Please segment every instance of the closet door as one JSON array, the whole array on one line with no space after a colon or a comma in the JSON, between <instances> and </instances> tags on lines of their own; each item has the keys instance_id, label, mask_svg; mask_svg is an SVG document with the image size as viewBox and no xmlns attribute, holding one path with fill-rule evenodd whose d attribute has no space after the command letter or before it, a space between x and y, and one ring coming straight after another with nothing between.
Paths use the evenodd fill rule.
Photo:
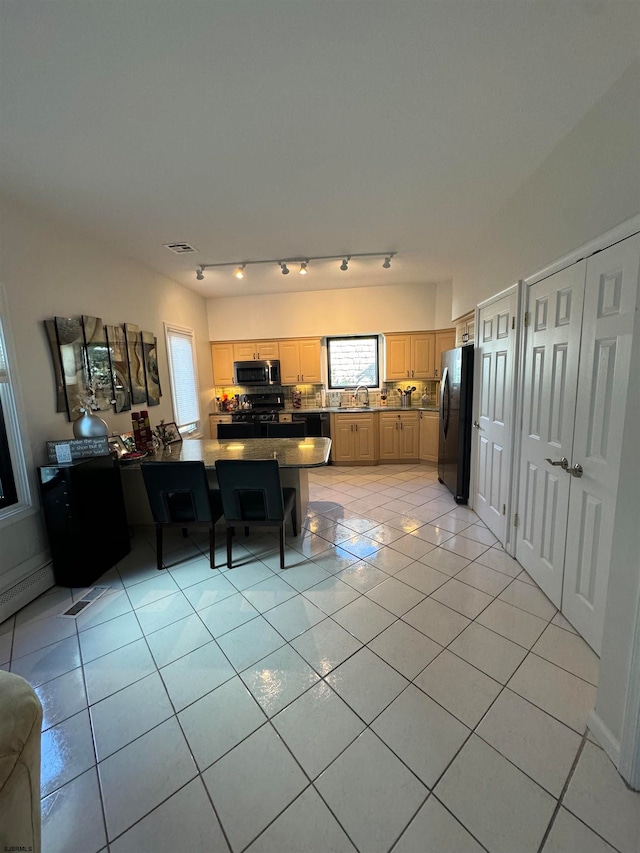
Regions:
<instances>
[{"instance_id":1,"label":"closet door","mask_svg":"<svg viewBox=\"0 0 640 853\"><path fill-rule=\"evenodd\" d=\"M561 607L570 480L563 467L572 457L585 274L585 260L527 287L527 322L524 348L523 409L519 474L518 519L516 558L556 606Z\"/></svg>"},{"instance_id":2,"label":"closet door","mask_svg":"<svg viewBox=\"0 0 640 853\"><path fill-rule=\"evenodd\" d=\"M517 285L501 298L479 306L478 344L474 358L477 408L474 420L477 468L476 467L474 510L504 546L506 538L509 505L508 495L511 476L511 459L514 392L514 372L516 349L516 316L518 300Z\"/></svg>"},{"instance_id":3,"label":"closet door","mask_svg":"<svg viewBox=\"0 0 640 853\"><path fill-rule=\"evenodd\" d=\"M601 647L619 472L626 461L621 458L622 432L625 417L635 313L638 306L638 285L640 262L640 235L636 235L588 258L587 265L584 312L574 439L570 473L563 476L570 482L570 491L562 608L564 614L598 654Z\"/></svg>"}]
</instances>

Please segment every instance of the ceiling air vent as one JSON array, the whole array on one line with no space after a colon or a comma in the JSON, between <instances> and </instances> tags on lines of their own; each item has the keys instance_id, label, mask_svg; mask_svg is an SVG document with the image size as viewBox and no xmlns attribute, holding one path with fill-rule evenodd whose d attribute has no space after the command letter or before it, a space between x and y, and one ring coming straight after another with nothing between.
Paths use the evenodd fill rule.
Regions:
<instances>
[{"instance_id":1,"label":"ceiling air vent","mask_svg":"<svg viewBox=\"0 0 640 853\"><path fill-rule=\"evenodd\" d=\"M175 243L163 244L165 248L176 254L180 254L193 253L198 251L196 248L185 242L173 242Z\"/></svg>"}]
</instances>

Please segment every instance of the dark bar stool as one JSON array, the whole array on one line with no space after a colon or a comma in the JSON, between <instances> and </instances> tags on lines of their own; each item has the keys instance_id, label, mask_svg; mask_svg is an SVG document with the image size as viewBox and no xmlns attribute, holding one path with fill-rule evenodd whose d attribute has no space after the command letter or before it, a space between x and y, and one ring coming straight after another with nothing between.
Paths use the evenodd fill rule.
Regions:
<instances>
[{"instance_id":1,"label":"dark bar stool","mask_svg":"<svg viewBox=\"0 0 640 853\"><path fill-rule=\"evenodd\" d=\"M291 487L282 487L280 477L278 461L274 459L256 461L240 460L218 460L215 467L226 524L227 566L231 569L232 561L232 538L235 526L254 527L278 527L280 534L280 568L284 569L285 520L290 514L293 530L293 535L297 537L296 489Z\"/></svg>"},{"instance_id":2,"label":"dark bar stool","mask_svg":"<svg viewBox=\"0 0 640 853\"><path fill-rule=\"evenodd\" d=\"M163 529L170 526L182 528L183 536L187 536L187 525L209 525L209 551L211 568L215 569L215 523L222 515L222 505L220 493L217 489L210 489L203 461L176 461L174 462L141 462L141 469L156 529L157 569L162 571L163 539Z\"/></svg>"}]
</instances>

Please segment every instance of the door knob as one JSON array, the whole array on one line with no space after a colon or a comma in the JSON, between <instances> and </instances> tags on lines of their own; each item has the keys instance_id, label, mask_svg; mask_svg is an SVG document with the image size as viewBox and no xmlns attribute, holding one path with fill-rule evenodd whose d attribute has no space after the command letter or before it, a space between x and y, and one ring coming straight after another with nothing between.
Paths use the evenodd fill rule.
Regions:
<instances>
[{"instance_id":1,"label":"door knob","mask_svg":"<svg viewBox=\"0 0 640 853\"><path fill-rule=\"evenodd\" d=\"M568 467L568 459L563 456L560 460L554 461L549 458L544 459L551 465L554 466L560 466L566 471Z\"/></svg>"},{"instance_id":2,"label":"door knob","mask_svg":"<svg viewBox=\"0 0 640 853\"><path fill-rule=\"evenodd\" d=\"M582 467L578 462L574 466L565 468L566 472L572 476L579 478L581 478L584 472Z\"/></svg>"},{"instance_id":3,"label":"door knob","mask_svg":"<svg viewBox=\"0 0 640 853\"><path fill-rule=\"evenodd\" d=\"M480 423L476 420L474 420L473 423L473 428L478 430L481 429Z\"/></svg>"}]
</instances>

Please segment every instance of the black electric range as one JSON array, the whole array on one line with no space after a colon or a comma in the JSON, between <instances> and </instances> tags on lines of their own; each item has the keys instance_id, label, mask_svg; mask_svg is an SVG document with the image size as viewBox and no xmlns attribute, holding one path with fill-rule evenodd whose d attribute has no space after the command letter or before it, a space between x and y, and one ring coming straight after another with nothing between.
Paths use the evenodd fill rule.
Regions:
<instances>
[{"instance_id":1,"label":"black electric range","mask_svg":"<svg viewBox=\"0 0 640 853\"><path fill-rule=\"evenodd\" d=\"M284 407L284 395L280 393L254 393L244 395L244 399L250 404L251 408L238 410L232 413L232 423L254 423L256 437L266 433L266 427L261 427L262 424L278 422L279 418L279 413Z\"/></svg>"}]
</instances>

